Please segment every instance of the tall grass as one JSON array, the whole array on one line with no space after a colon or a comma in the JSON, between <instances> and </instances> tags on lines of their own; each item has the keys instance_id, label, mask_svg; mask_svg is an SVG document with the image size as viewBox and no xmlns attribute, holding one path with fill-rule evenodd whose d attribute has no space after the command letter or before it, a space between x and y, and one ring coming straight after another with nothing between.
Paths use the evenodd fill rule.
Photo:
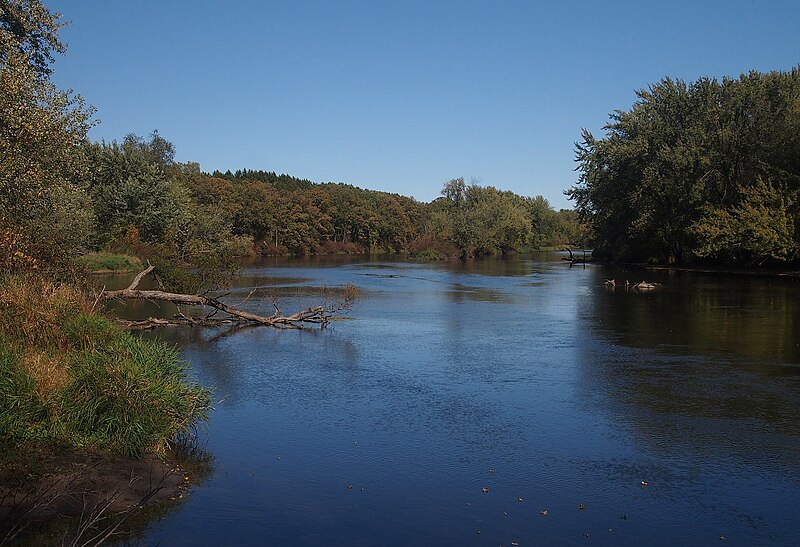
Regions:
<instances>
[{"instance_id":1,"label":"tall grass","mask_svg":"<svg viewBox=\"0 0 800 547\"><path fill-rule=\"evenodd\" d=\"M163 451L181 434L206 417L210 402L207 391L189 382L177 352L163 343L144 340L120 329L116 324L94 312L91 301L77 289L34 276L0 275L0 443L18 445L31 441L46 441L76 447L92 447L138 458L148 450Z\"/></svg>"}]
</instances>

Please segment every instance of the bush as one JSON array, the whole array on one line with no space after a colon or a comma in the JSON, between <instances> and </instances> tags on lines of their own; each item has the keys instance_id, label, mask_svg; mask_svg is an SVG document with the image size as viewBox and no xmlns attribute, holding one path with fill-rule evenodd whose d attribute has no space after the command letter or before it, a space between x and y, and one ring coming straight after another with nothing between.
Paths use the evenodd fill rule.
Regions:
<instances>
[{"instance_id":1,"label":"bush","mask_svg":"<svg viewBox=\"0 0 800 547\"><path fill-rule=\"evenodd\" d=\"M449 259L459 257L461 252L457 247L448 241L437 239L429 236L420 238L411 243L408 248L408 252L410 257L415 259L432 261Z\"/></svg>"},{"instance_id":2,"label":"bush","mask_svg":"<svg viewBox=\"0 0 800 547\"><path fill-rule=\"evenodd\" d=\"M331 255L336 254L365 254L364 249L358 244L350 242L344 242L330 241L330 240L323 243L317 250L317 254Z\"/></svg>"},{"instance_id":3,"label":"bush","mask_svg":"<svg viewBox=\"0 0 800 547\"><path fill-rule=\"evenodd\" d=\"M125 254L116 254L104 252L95 252L86 254L75 259L76 264L84 267L91 271L96 272L110 271L117 272L125 272L141 270L143 268L141 260L133 256Z\"/></svg>"},{"instance_id":4,"label":"bush","mask_svg":"<svg viewBox=\"0 0 800 547\"><path fill-rule=\"evenodd\" d=\"M266 256L285 256L289 254L288 248L282 245L278 245L274 244L264 241L262 241L258 246L257 250L259 255Z\"/></svg>"},{"instance_id":5,"label":"bush","mask_svg":"<svg viewBox=\"0 0 800 547\"><path fill-rule=\"evenodd\" d=\"M8 276L0 280L0 437L11 446L38 439L73 447L91 447L137 458L151 450L162 452L181 434L205 418L211 403L207 391L189 383L176 351L162 343L144 340L120 329L115 323L94 313L89 300L76 289L34 277Z\"/></svg>"}]
</instances>

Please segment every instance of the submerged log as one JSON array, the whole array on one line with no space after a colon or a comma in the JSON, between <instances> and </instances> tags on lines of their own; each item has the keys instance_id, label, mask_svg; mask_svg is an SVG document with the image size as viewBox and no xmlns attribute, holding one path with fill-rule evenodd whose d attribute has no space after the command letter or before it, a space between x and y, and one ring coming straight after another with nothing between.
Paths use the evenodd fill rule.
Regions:
<instances>
[{"instance_id":1,"label":"submerged log","mask_svg":"<svg viewBox=\"0 0 800 547\"><path fill-rule=\"evenodd\" d=\"M145 276L153 271L154 267L150 264L147 269L137 274L130 286L124 289L112 291L103 291L99 297L105 300L118 299L127 299L171 302L177 305L190 305L208 307L225 313L229 316L222 319L189 317L182 314L179 318L169 319L148 318L142 321L119 321L129 327L136 329L145 329L171 325L217 326L225 324L242 323L280 328L297 329L307 328L309 324L319 324L322 328L329 323L333 314L350 309L357 294L355 287L348 287L342 300L336 303L311 307L289 315L282 315L277 306L272 316L264 316L252 313L221 302L218 298L206 295L174 293L158 290L138 290L138 285Z\"/></svg>"}]
</instances>

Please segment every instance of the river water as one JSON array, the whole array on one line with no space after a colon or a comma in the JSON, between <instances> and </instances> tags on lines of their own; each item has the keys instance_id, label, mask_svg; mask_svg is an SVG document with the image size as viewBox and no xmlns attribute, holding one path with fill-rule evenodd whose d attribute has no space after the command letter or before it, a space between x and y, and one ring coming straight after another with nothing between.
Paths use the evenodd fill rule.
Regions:
<instances>
[{"instance_id":1,"label":"river water","mask_svg":"<svg viewBox=\"0 0 800 547\"><path fill-rule=\"evenodd\" d=\"M148 545L674 545L678 544L787 545L800 541L800 280L608 269L598 266L570 267L552 253L512 259L425 264L357 258L267 259L246 265L226 300L235 304L259 287L244 307L270 315L273 297L286 312L318 301L315 291L356 284L363 295L348 316L324 329L302 332L255 328L234 331L178 328L151 334L178 345L195 380L214 389L215 409L200 435L214 458L212 476L192 488L187 499L168 515L149 524L141 540ZM645 280L664 285L650 293L627 292L621 284ZM128 308L128 315L153 313L146 308ZM603 280L616 278L616 290L604 288Z\"/></svg>"}]
</instances>

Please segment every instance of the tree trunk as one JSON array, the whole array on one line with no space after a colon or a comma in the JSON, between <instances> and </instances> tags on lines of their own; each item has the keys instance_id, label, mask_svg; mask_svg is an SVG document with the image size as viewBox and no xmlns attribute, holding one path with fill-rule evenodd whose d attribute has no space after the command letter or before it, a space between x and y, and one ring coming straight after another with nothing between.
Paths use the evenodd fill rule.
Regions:
<instances>
[{"instance_id":1,"label":"tree trunk","mask_svg":"<svg viewBox=\"0 0 800 547\"><path fill-rule=\"evenodd\" d=\"M238 323L268 326L279 328L302 329L311 324L318 324L322 327L328 324L334 313L350 309L356 294L355 288L348 288L342 301L331 305L323 305L311 307L286 316L282 315L276 306L276 312L270 316L258 315L226 304L212 296L175 293L157 290L138 290L137 286L145 276L153 271L154 267L150 266L136 276L130 286L125 289L113 291L103 291L99 297L106 300L115 299L133 299L170 302L179 305L192 305L209 307L228 314L228 318L220 319L204 318L193 318L185 316L169 320L152 318L142 321L121 321L132 328L151 328L169 325L189 324L203 326Z\"/></svg>"}]
</instances>

